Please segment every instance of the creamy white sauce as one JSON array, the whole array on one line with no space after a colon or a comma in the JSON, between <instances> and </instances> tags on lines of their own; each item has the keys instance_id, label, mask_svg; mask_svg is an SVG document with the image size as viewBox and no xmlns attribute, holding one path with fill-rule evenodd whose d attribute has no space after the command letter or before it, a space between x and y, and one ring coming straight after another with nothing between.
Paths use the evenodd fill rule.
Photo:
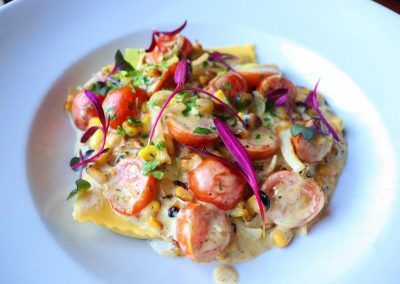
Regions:
<instances>
[{"instance_id":1,"label":"creamy white sauce","mask_svg":"<svg viewBox=\"0 0 400 284\"><path fill-rule=\"evenodd\" d=\"M216 284L237 284L239 280L239 276L235 268L229 265L225 264L221 265L220 265L214 269L213 276L214 280Z\"/></svg>"}]
</instances>

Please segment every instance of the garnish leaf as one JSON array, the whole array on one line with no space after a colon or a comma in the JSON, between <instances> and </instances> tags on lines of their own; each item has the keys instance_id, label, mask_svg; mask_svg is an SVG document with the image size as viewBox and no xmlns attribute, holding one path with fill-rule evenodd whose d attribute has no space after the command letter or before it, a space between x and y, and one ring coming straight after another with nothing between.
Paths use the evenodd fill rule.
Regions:
<instances>
[{"instance_id":1,"label":"garnish leaf","mask_svg":"<svg viewBox=\"0 0 400 284\"><path fill-rule=\"evenodd\" d=\"M174 79L175 83L179 86L184 85L190 76L191 75L191 71L190 66L187 60L180 60L177 65L176 70L175 68Z\"/></svg>"},{"instance_id":2,"label":"garnish leaf","mask_svg":"<svg viewBox=\"0 0 400 284\"><path fill-rule=\"evenodd\" d=\"M134 69L130 63L126 61L126 60L120 50L117 50L116 54L115 55L115 61L114 72L112 73L113 75L116 71L120 71L121 70L129 72L129 71L133 71Z\"/></svg>"},{"instance_id":3,"label":"garnish leaf","mask_svg":"<svg viewBox=\"0 0 400 284\"><path fill-rule=\"evenodd\" d=\"M84 192L90 188L91 186L91 184L87 181L83 179L79 179L75 181L76 185L76 189L75 189L72 191L71 191L66 200L69 200L75 196L75 195L80 194Z\"/></svg>"},{"instance_id":4,"label":"garnish leaf","mask_svg":"<svg viewBox=\"0 0 400 284\"><path fill-rule=\"evenodd\" d=\"M212 131L210 129L201 127L196 127L193 132L193 133L198 134L203 134L207 135L212 133Z\"/></svg>"},{"instance_id":5,"label":"garnish leaf","mask_svg":"<svg viewBox=\"0 0 400 284\"><path fill-rule=\"evenodd\" d=\"M247 181L253 190L258 205L260 210L260 214L263 221L265 220L263 204L259 192L259 190L254 168L245 148L243 146L235 136L233 132L229 128L221 119L215 118L214 121L218 133L223 142L241 168L246 177Z\"/></svg>"},{"instance_id":6,"label":"garnish leaf","mask_svg":"<svg viewBox=\"0 0 400 284\"><path fill-rule=\"evenodd\" d=\"M326 127L336 141L341 141L340 137L339 136L323 115L320 109L319 108L317 98L317 90L319 83L319 79L312 92L308 95L304 101L304 103L308 106L313 108L317 113L321 121Z\"/></svg>"},{"instance_id":7,"label":"garnish leaf","mask_svg":"<svg viewBox=\"0 0 400 284\"><path fill-rule=\"evenodd\" d=\"M131 124L136 125L142 126L143 124L143 122L139 120L137 120L134 118L129 116L127 119Z\"/></svg>"},{"instance_id":8,"label":"garnish leaf","mask_svg":"<svg viewBox=\"0 0 400 284\"><path fill-rule=\"evenodd\" d=\"M89 100L90 100L94 107L101 123L103 126L107 123L106 122L104 111L101 104L96 95L92 92L88 90L85 90L85 94Z\"/></svg>"},{"instance_id":9,"label":"garnish leaf","mask_svg":"<svg viewBox=\"0 0 400 284\"><path fill-rule=\"evenodd\" d=\"M154 161L147 161L143 162L142 167L142 174L147 175L152 171L158 166L160 165L160 161L156 160L152 160Z\"/></svg>"},{"instance_id":10,"label":"garnish leaf","mask_svg":"<svg viewBox=\"0 0 400 284\"><path fill-rule=\"evenodd\" d=\"M312 140L314 137L316 133L315 129L313 128L307 127L297 124L293 124L290 129L290 131L293 137L297 136L297 135L301 134L304 139L308 141Z\"/></svg>"},{"instance_id":11,"label":"garnish leaf","mask_svg":"<svg viewBox=\"0 0 400 284\"><path fill-rule=\"evenodd\" d=\"M151 176L152 176L159 180L162 180L164 176L164 172L160 171L152 171L147 174Z\"/></svg>"},{"instance_id":12,"label":"garnish leaf","mask_svg":"<svg viewBox=\"0 0 400 284\"><path fill-rule=\"evenodd\" d=\"M72 167L80 162L80 158L78 157L73 157L70 161L70 167Z\"/></svg>"}]
</instances>

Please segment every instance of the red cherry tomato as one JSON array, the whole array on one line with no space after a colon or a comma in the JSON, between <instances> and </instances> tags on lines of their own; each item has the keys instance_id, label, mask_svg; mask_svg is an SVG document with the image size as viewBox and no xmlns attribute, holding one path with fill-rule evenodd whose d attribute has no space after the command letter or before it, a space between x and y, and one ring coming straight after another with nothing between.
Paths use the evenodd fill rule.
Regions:
<instances>
[{"instance_id":1,"label":"red cherry tomato","mask_svg":"<svg viewBox=\"0 0 400 284\"><path fill-rule=\"evenodd\" d=\"M90 118L97 116L96 110L90 101L87 97L84 92L84 89L74 96L71 106L71 113L73 120L75 124L79 129L84 130L87 128ZM103 96L96 94L98 95L96 95L101 104L103 102L104 98Z\"/></svg>"},{"instance_id":2,"label":"red cherry tomato","mask_svg":"<svg viewBox=\"0 0 400 284\"><path fill-rule=\"evenodd\" d=\"M278 68L274 65L261 65L255 64L253 68L240 69L238 65L238 67L237 72L241 74L243 76L247 83L250 88L256 88L264 79L274 75L276 75L280 74L280 72Z\"/></svg>"},{"instance_id":3,"label":"red cherry tomato","mask_svg":"<svg viewBox=\"0 0 400 284\"><path fill-rule=\"evenodd\" d=\"M110 117L110 124L111 128L115 129L123 123L129 116L133 117L137 117L140 108L144 102L148 100L147 94L145 91L137 87L132 90L131 86L128 85L109 92L106 98L103 103L103 108L105 111L106 116Z\"/></svg>"},{"instance_id":4,"label":"red cherry tomato","mask_svg":"<svg viewBox=\"0 0 400 284\"><path fill-rule=\"evenodd\" d=\"M146 54L146 61L151 64L158 64L164 59L164 55L174 49L178 55L182 58L187 58L191 53L193 49L192 43L185 37L179 34L174 36L170 35L166 35L164 34L156 39L156 48L151 52Z\"/></svg>"},{"instance_id":5,"label":"red cherry tomato","mask_svg":"<svg viewBox=\"0 0 400 284\"><path fill-rule=\"evenodd\" d=\"M270 208L266 211L267 217L273 221L274 223L287 228L292 228L304 225L313 219L320 212L324 205L324 195L320 187L315 182L310 179L303 179L299 174L283 170L276 172L269 176L267 178L261 188L269 197L271 202Z\"/></svg>"},{"instance_id":6,"label":"red cherry tomato","mask_svg":"<svg viewBox=\"0 0 400 284\"><path fill-rule=\"evenodd\" d=\"M298 136L292 138L291 141L296 154L301 161L309 163L319 162L331 151L333 142L331 137L326 137L318 134L310 141L305 139L300 135L296 135Z\"/></svg>"},{"instance_id":7,"label":"red cherry tomato","mask_svg":"<svg viewBox=\"0 0 400 284\"><path fill-rule=\"evenodd\" d=\"M187 118L180 115L176 115L169 113L166 120L169 132L174 140L182 144L194 146L206 146L218 140L218 135L214 132L207 134L201 134L195 133L196 127L201 127L209 129L214 125L210 118Z\"/></svg>"},{"instance_id":8,"label":"red cherry tomato","mask_svg":"<svg viewBox=\"0 0 400 284\"><path fill-rule=\"evenodd\" d=\"M232 229L229 219L224 213L209 205L191 203L180 210L177 219L177 240L180 247L186 256L197 262L209 262L215 259L218 254L221 253L228 244L230 240Z\"/></svg>"},{"instance_id":9,"label":"red cherry tomato","mask_svg":"<svg viewBox=\"0 0 400 284\"><path fill-rule=\"evenodd\" d=\"M198 166L189 172L189 188L199 200L213 204L222 210L229 210L234 208L237 204L237 203L243 199L246 192L247 183L243 177L233 169L219 161L211 158L207 158L201 162Z\"/></svg>"},{"instance_id":10,"label":"red cherry tomato","mask_svg":"<svg viewBox=\"0 0 400 284\"><path fill-rule=\"evenodd\" d=\"M217 77L210 81L206 89L209 93L214 93L218 90L222 90L227 99L232 103L234 103L242 97L243 93L247 91L248 87L246 81L243 76L238 73L230 71L225 74L219 77Z\"/></svg>"},{"instance_id":11,"label":"red cherry tomato","mask_svg":"<svg viewBox=\"0 0 400 284\"><path fill-rule=\"evenodd\" d=\"M178 62L171 64L169 67L154 84L149 87L149 94L151 95L160 90L164 88L173 88L175 85L174 79L174 75Z\"/></svg>"},{"instance_id":12,"label":"red cherry tomato","mask_svg":"<svg viewBox=\"0 0 400 284\"><path fill-rule=\"evenodd\" d=\"M105 191L105 195L108 199L113 209L118 212L125 215L133 215L138 213L151 202L155 193L155 179L151 176L142 175L142 166L143 160L138 158L122 159L116 166L117 174L117 180L112 186L108 186Z\"/></svg>"},{"instance_id":13,"label":"red cherry tomato","mask_svg":"<svg viewBox=\"0 0 400 284\"><path fill-rule=\"evenodd\" d=\"M289 95L291 103L294 103L297 94L297 90L294 84L289 80L285 78L280 75L275 75L267 78L262 81L259 85L257 89L258 91L266 97L269 93L276 89L282 89L280 88L288 89L289 91Z\"/></svg>"}]
</instances>

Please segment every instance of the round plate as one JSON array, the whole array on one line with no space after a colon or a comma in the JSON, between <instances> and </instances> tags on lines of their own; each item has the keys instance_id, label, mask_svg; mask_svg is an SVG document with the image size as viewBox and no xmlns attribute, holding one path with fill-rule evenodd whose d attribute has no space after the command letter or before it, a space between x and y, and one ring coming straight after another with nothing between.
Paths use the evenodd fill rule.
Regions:
<instances>
[{"instance_id":1,"label":"round plate","mask_svg":"<svg viewBox=\"0 0 400 284\"><path fill-rule=\"evenodd\" d=\"M167 259L154 253L146 241L123 237L90 224L79 224L72 220L72 203L64 200L73 187L74 175L67 166L72 153L75 135L62 107L69 87L80 84L100 67L113 61L114 50L129 47L144 47L149 43L151 27L168 28L178 26L185 18L190 23L183 33L191 39L198 39L206 46L255 43L259 62L278 64L287 76L298 84L311 87L321 78L320 90L345 122L349 149L349 159L329 208L329 214L315 226L307 237L298 237L287 249L274 249L253 260L236 265L242 283L352 283L365 282L398 283L397 242L400 238L399 155L400 134L397 119L397 106L400 102L398 82L400 73L400 17L372 2L360 1L297 1L247 1L244 7L240 1L202 1L191 5L183 1L172 4L165 1L152 1L151 5L129 1L86 1L16 0L0 9L0 97L2 162L0 166L0 176L3 185L0 206L0 275L5 282L54 282L59 283L134 282L157 283L166 279L172 283L211 283L212 270L218 263L196 264L186 259Z\"/></svg>"}]
</instances>

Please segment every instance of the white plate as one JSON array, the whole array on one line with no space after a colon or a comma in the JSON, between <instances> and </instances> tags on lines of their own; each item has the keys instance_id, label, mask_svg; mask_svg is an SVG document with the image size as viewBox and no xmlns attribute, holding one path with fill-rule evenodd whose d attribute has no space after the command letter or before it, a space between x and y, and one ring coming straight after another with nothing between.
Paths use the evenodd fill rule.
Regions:
<instances>
[{"instance_id":1,"label":"white plate","mask_svg":"<svg viewBox=\"0 0 400 284\"><path fill-rule=\"evenodd\" d=\"M231 1L197 1L190 5L184 0L173 4L166 1L137 2L129 1L29 1L17 0L0 8L0 70L1 156L0 177L2 182L0 204L0 279L6 283L90 283L94 282L189 283L212 283L212 269L217 264L199 265L184 259L167 259L154 254L146 242L122 237L89 224L79 224L72 221L72 205L64 201L72 186L74 177L68 168L74 136L66 116L62 110L67 88L81 83L100 66L111 62L116 49L131 46L146 46L150 38L150 27L174 27L187 18L190 22L184 33L191 39L200 39L206 46L255 43L260 61L278 63L287 75L297 83L310 87L321 77L320 89L345 121L350 149L349 160L330 206L330 214L313 229L308 237L298 238L286 249L274 249L251 261L237 265L242 283L399 283L398 243L400 239L399 160L400 137L398 121L400 61L400 17L372 2L359 1L246 1L246 5Z\"/></svg>"}]
</instances>

